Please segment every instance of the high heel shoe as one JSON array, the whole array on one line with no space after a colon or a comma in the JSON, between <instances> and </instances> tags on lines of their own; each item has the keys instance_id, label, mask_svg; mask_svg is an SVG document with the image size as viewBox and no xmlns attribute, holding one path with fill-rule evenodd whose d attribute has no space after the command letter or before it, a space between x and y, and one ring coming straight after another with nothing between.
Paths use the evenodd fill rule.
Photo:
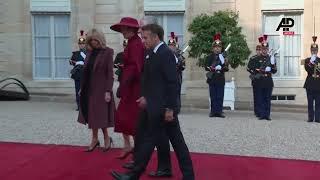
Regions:
<instances>
[{"instance_id":1,"label":"high heel shoe","mask_svg":"<svg viewBox=\"0 0 320 180\"><path fill-rule=\"evenodd\" d=\"M95 148L99 146L100 146L100 142L98 140L97 142L91 149L90 147L86 150L84 151L86 152L90 152L94 151Z\"/></svg>"},{"instance_id":2,"label":"high heel shoe","mask_svg":"<svg viewBox=\"0 0 320 180\"><path fill-rule=\"evenodd\" d=\"M113 140L110 136L109 141L109 146L104 148L103 151L104 152L105 152L109 151L114 144L113 145Z\"/></svg>"},{"instance_id":3,"label":"high heel shoe","mask_svg":"<svg viewBox=\"0 0 320 180\"><path fill-rule=\"evenodd\" d=\"M128 155L129 156L132 152L133 154L133 149L132 148L129 150L125 150L116 158L118 159L122 159L120 160L125 159L126 159Z\"/></svg>"}]
</instances>

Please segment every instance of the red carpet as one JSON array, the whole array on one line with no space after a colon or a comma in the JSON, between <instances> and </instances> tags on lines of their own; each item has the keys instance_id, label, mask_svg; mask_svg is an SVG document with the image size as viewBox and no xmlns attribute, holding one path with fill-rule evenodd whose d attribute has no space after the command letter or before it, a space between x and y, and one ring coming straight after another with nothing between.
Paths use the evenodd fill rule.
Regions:
<instances>
[{"instance_id":1,"label":"red carpet","mask_svg":"<svg viewBox=\"0 0 320 180\"><path fill-rule=\"evenodd\" d=\"M6 143L2 142L0 145L0 180L113 180L109 173L111 169L116 170L125 171L121 167L122 161L115 158L119 154L119 149L114 149L106 153L99 150L92 153L81 152L85 147L45 145L14 143ZM193 153L192 156L197 180L320 180L320 162L272 159L267 158L247 157L219 155ZM174 177L170 179L181 179L181 175L175 157L173 155ZM147 172L154 169L156 164L155 155L149 165ZM142 180L149 180L148 176L143 176Z\"/></svg>"}]
</instances>

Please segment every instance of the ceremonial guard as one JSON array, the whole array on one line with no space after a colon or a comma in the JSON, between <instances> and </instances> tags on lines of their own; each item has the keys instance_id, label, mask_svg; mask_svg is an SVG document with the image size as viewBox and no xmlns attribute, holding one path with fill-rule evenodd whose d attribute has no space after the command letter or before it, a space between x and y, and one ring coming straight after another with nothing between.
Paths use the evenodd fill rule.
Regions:
<instances>
[{"instance_id":1,"label":"ceremonial guard","mask_svg":"<svg viewBox=\"0 0 320 180\"><path fill-rule=\"evenodd\" d=\"M80 88L80 84L83 70L84 60L86 57L86 40L84 36L84 32L82 29L80 32L80 36L78 40L78 42L79 50L77 51L72 52L72 56L70 60L69 61L70 65L74 66L70 73L71 73L71 78L74 79L75 85L76 100L77 106L77 112L79 109L79 103L80 99L79 94Z\"/></svg>"},{"instance_id":2,"label":"ceremonial guard","mask_svg":"<svg viewBox=\"0 0 320 180\"><path fill-rule=\"evenodd\" d=\"M313 44L311 44L311 49L310 47L311 53L311 57L305 59L305 70L306 70L308 74L305 82L304 87L306 89L308 104L308 122L312 122L314 121L320 123L320 58L317 56L318 52L318 44L316 44L317 37L313 35Z\"/></svg>"},{"instance_id":3,"label":"ceremonial guard","mask_svg":"<svg viewBox=\"0 0 320 180\"><path fill-rule=\"evenodd\" d=\"M123 64L123 57L124 51L121 52L120 52L116 55L114 63L114 68L118 69L115 72L115 73L118 77L118 82L120 83L121 76L122 72ZM123 40L123 50L125 50L125 49L127 46L128 41L127 40ZM119 90L120 84L117 90L117 93L116 94L119 99L120 97Z\"/></svg>"},{"instance_id":4,"label":"ceremonial guard","mask_svg":"<svg viewBox=\"0 0 320 180\"><path fill-rule=\"evenodd\" d=\"M209 117L218 117L222 118L226 117L222 114L223 106L224 95L225 77L225 72L229 71L228 65L228 61L225 54L226 53L222 53L222 47L223 47L221 39L221 34L217 33L219 34L215 34L213 38L213 42L212 46L213 50L212 54L207 58L205 65L205 70L208 71L206 75L207 79L207 83L209 84L210 102L211 106Z\"/></svg>"},{"instance_id":5,"label":"ceremonial guard","mask_svg":"<svg viewBox=\"0 0 320 180\"><path fill-rule=\"evenodd\" d=\"M259 117L258 109L257 96L257 88L255 83L256 79L254 78L256 73L257 72L253 69L248 68L253 65L252 64L256 63L257 60L258 62L258 58L261 54L261 44L263 40L263 37L260 37L259 39L259 43L256 47L256 54L254 55L250 58L248 63L247 70L250 74L251 83L253 91L254 108L254 112L257 118L258 117Z\"/></svg>"},{"instance_id":6,"label":"ceremonial guard","mask_svg":"<svg viewBox=\"0 0 320 180\"><path fill-rule=\"evenodd\" d=\"M259 118L259 120L271 120L270 115L271 103L271 99L273 87L274 85L272 77L272 74L275 74L277 71L275 56L274 50L269 53L269 45L267 41L267 35L262 36L264 37L260 37L261 45L261 51L262 49L261 55L257 57L257 60L253 62L248 65L248 69L253 72L254 83L256 87L257 105L258 103L257 110L257 114Z\"/></svg>"},{"instance_id":7,"label":"ceremonial guard","mask_svg":"<svg viewBox=\"0 0 320 180\"><path fill-rule=\"evenodd\" d=\"M183 77L183 72L185 68L185 59L182 54L184 53L179 49L178 38L179 37L175 36L174 32L171 32L171 35L169 40L168 43L169 48L173 51L176 59L177 70L178 80L178 88L177 86L178 98L177 97L178 108L177 113L180 113L181 105L181 89Z\"/></svg>"}]
</instances>

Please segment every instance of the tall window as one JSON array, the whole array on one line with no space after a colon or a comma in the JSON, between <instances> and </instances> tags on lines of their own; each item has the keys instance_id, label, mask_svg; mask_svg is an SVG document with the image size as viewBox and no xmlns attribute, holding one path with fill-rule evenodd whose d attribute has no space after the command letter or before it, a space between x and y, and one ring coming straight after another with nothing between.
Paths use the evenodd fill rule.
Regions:
<instances>
[{"instance_id":1,"label":"tall window","mask_svg":"<svg viewBox=\"0 0 320 180\"><path fill-rule=\"evenodd\" d=\"M302 27L301 13L292 12L278 13L264 13L263 20L263 28L264 34L268 34L269 44L269 48L275 50L280 48L280 52L276 57L277 61L278 71L275 77L282 79L295 79L300 77L300 63L302 47L301 41ZM282 18L287 18L285 17L289 17L294 19L294 27L290 28L290 31L294 31L294 35L283 35L282 28L277 32L276 30Z\"/></svg>"},{"instance_id":2,"label":"tall window","mask_svg":"<svg viewBox=\"0 0 320 180\"><path fill-rule=\"evenodd\" d=\"M70 18L69 15L46 15L40 14L38 15L33 15L33 46L34 58L33 73L35 79L65 79L69 78L70 66L68 62L71 53L70 30L70 26L69 22Z\"/></svg>"},{"instance_id":3,"label":"tall window","mask_svg":"<svg viewBox=\"0 0 320 180\"><path fill-rule=\"evenodd\" d=\"M178 41L181 48L183 48L184 38L184 15L183 13L165 14L167 13L160 14L158 13L154 14L146 12L146 15L153 16L154 16L157 18L158 22L162 27L163 25L164 33L164 39L166 43L169 40L171 31L172 32L175 32L175 35L178 36Z\"/></svg>"}]
</instances>

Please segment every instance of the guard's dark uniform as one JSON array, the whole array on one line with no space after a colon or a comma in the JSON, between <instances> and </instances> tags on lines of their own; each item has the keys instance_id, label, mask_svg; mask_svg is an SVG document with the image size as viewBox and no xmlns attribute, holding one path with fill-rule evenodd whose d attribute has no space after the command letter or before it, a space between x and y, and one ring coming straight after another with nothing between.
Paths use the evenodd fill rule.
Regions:
<instances>
[{"instance_id":1,"label":"guard's dark uniform","mask_svg":"<svg viewBox=\"0 0 320 180\"><path fill-rule=\"evenodd\" d=\"M223 106L224 95L225 79L225 72L229 71L227 59L224 54L221 54L221 52L217 54L213 52L207 59L205 65L205 70L208 71L206 75L207 77L207 83L209 84L210 102L211 105L209 117L220 117L224 118L224 115L222 114ZM220 34L216 34L214 37L213 47L218 46L222 47L221 36Z\"/></svg>"},{"instance_id":2,"label":"guard's dark uniform","mask_svg":"<svg viewBox=\"0 0 320 180\"><path fill-rule=\"evenodd\" d=\"M185 59L182 54L182 51L179 49L178 38L179 37L175 36L174 32L171 32L171 36L168 42L169 47L172 46L176 47L175 48L174 53L176 58L177 74L178 83L177 90L178 95L177 98L177 103L178 109L177 107L177 112L179 115L181 108L181 89L183 77L183 72L185 68Z\"/></svg>"},{"instance_id":3,"label":"guard's dark uniform","mask_svg":"<svg viewBox=\"0 0 320 180\"><path fill-rule=\"evenodd\" d=\"M258 99L257 92L257 87L255 81L256 83L255 75L256 73L254 69L250 69L249 67L252 67L254 62L255 64L258 59L257 56L258 58L261 54L261 44L263 41L263 37L260 37L259 39L259 43L256 47L256 52L257 54L250 57L247 68L247 70L250 74L249 78L251 79L251 83L253 95L253 104L254 114L257 116L255 117L259 117L258 108L257 97Z\"/></svg>"},{"instance_id":4,"label":"guard's dark uniform","mask_svg":"<svg viewBox=\"0 0 320 180\"><path fill-rule=\"evenodd\" d=\"M272 55L271 57L269 54L263 54L259 56L258 55L255 59L257 60L250 62L252 63L248 64L248 68L252 73L253 71L252 78L254 79L254 83L256 87L256 94L257 98L256 100L258 105L256 106L257 110L257 115L260 120L266 119L264 120L271 120L270 115L271 103L271 99L273 87L274 85L272 77L272 74L275 74L277 71L275 60L271 60ZM262 51L268 52L268 49L267 36L264 36L264 40L262 44L261 43Z\"/></svg>"},{"instance_id":5,"label":"guard's dark uniform","mask_svg":"<svg viewBox=\"0 0 320 180\"><path fill-rule=\"evenodd\" d=\"M320 59L317 55L318 51L318 44L315 43L317 38L315 35L313 38L314 42L311 46L311 50L312 56L306 59L305 60L305 65L304 65L306 72L307 70L308 75L305 82L304 87L306 89L308 104L308 122L312 122L314 121L320 123Z\"/></svg>"},{"instance_id":6,"label":"guard's dark uniform","mask_svg":"<svg viewBox=\"0 0 320 180\"><path fill-rule=\"evenodd\" d=\"M76 100L77 106L77 110L79 110L79 106L80 98L79 96L80 86L83 70L84 61L86 57L86 50L85 48L83 49L78 50L80 51L76 51L72 52L72 56L70 61L70 65L74 66L72 70L71 71L71 78L74 79L75 85ZM78 41L78 44L85 44L85 38L83 34L85 32L81 30L80 33L81 36L80 37Z\"/></svg>"},{"instance_id":7,"label":"guard's dark uniform","mask_svg":"<svg viewBox=\"0 0 320 180\"><path fill-rule=\"evenodd\" d=\"M118 77L118 81L120 82L121 75L122 71L123 61L123 52L124 51L120 52L116 55L114 62L114 68L118 69L115 72L115 73ZM126 40L124 40L123 43L123 48L125 49L127 45L128 41Z\"/></svg>"},{"instance_id":8,"label":"guard's dark uniform","mask_svg":"<svg viewBox=\"0 0 320 180\"><path fill-rule=\"evenodd\" d=\"M261 52L261 44L259 44L256 46L256 50L257 54L251 57L250 58L248 63L247 70L250 74L251 83L253 91L254 108L254 112L257 117L258 117L258 108L257 97L258 99L257 94L257 88L255 83L256 79L254 78L255 74L255 71L249 68L249 66L250 66L257 61L259 56L260 56ZM259 40L260 42L260 37Z\"/></svg>"},{"instance_id":9,"label":"guard's dark uniform","mask_svg":"<svg viewBox=\"0 0 320 180\"><path fill-rule=\"evenodd\" d=\"M115 73L118 77L119 87L117 88L116 95L119 99L120 98L119 89L120 85L120 81L122 72L123 64L123 56L124 52L122 51L123 52L119 52L116 56L114 62L114 68L118 69L115 72ZM125 49L128 43L127 39L126 41L125 39L123 42L123 48Z\"/></svg>"}]
</instances>

